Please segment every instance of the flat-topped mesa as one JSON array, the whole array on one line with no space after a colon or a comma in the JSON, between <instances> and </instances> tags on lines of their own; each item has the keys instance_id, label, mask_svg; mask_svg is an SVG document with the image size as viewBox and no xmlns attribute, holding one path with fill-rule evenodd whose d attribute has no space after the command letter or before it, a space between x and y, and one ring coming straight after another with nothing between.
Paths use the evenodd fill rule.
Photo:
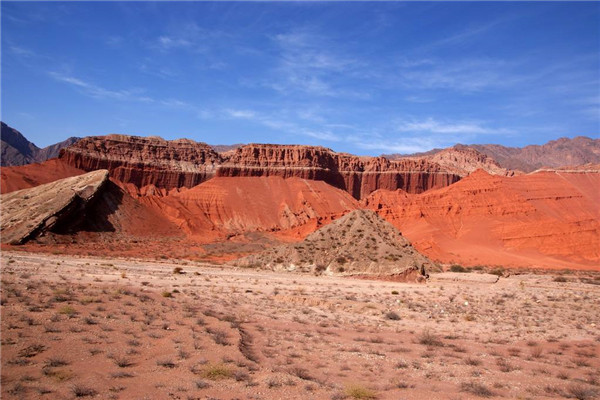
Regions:
<instances>
[{"instance_id":1,"label":"flat-topped mesa","mask_svg":"<svg viewBox=\"0 0 600 400\"><path fill-rule=\"evenodd\" d=\"M460 176L447 172L437 164L424 160L407 160L391 161L383 157L361 157L343 153L337 153L327 148L314 146L258 144L249 144L235 150L226 162L217 169L217 176L229 177L238 176L264 176L299 177L305 179L322 180L332 185L345 190L358 199L364 198L377 189L402 189L411 193L419 193L435 187L443 187L458 181Z\"/></svg>"},{"instance_id":2,"label":"flat-topped mesa","mask_svg":"<svg viewBox=\"0 0 600 400\"><path fill-rule=\"evenodd\" d=\"M217 166L222 162L222 157L208 145L187 139L181 139L168 141L158 137L142 137L112 134L114 135L86 137L73 145L61 151L59 158L71 165L82 170L89 171L100 169L108 169L111 177L125 183L131 183L140 188L151 185L163 189L169 190L184 187L192 187L213 177Z\"/></svg>"},{"instance_id":3,"label":"flat-topped mesa","mask_svg":"<svg viewBox=\"0 0 600 400\"><path fill-rule=\"evenodd\" d=\"M459 180L461 176L442 167L437 163L420 159L405 159L394 161L381 157L361 157L343 153L337 153L327 148L317 146L254 144L242 146L225 154L219 154L206 144L184 139L169 141L155 137L140 137L120 135L110 135L102 137L88 137L61 151L60 158L72 166L87 171L99 169L109 169L111 177L126 184L133 184L139 194L156 193L153 187L165 192L184 187L191 188L215 176L230 177L279 176L285 178L295 177L313 180L320 180L346 191L358 200L379 189L402 189L410 193L419 193L433 188L447 186Z\"/></svg>"}]
</instances>

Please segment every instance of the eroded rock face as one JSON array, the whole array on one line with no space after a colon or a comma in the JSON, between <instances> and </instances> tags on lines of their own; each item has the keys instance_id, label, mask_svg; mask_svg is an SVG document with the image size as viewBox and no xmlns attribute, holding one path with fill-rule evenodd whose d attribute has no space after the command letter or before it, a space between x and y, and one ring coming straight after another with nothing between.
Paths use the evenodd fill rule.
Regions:
<instances>
[{"instance_id":1,"label":"eroded rock face","mask_svg":"<svg viewBox=\"0 0 600 400\"><path fill-rule=\"evenodd\" d=\"M131 183L142 190L140 194L144 194L144 188L149 186L169 190L184 187L192 187L215 176L216 167L222 162L220 155L213 150L210 146L185 139L170 141L155 137L148 138L120 135L110 135L101 137L87 137L60 152L60 159L77 168L87 171L99 169L107 169L111 177L126 184Z\"/></svg>"},{"instance_id":2,"label":"eroded rock face","mask_svg":"<svg viewBox=\"0 0 600 400\"><path fill-rule=\"evenodd\" d=\"M378 191L363 200L363 206L372 209L403 232L413 243L417 249L433 259L447 263L458 262L468 265L497 265L531 267L542 266L558 268L589 268L600 263L600 206L597 201L600 190L600 176L595 165L585 169L544 171L511 177L493 176L481 170L475 172L455 185L417 195L412 195L402 191Z\"/></svg>"},{"instance_id":3,"label":"eroded rock face","mask_svg":"<svg viewBox=\"0 0 600 400\"><path fill-rule=\"evenodd\" d=\"M481 169L492 175L507 176L514 176L516 172L502 167L491 157L472 148L456 146L441 151L426 158L430 161L439 164L448 171L464 177L477 170Z\"/></svg>"},{"instance_id":4,"label":"eroded rock face","mask_svg":"<svg viewBox=\"0 0 600 400\"><path fill-rule=\"evenodd\" d=\"M96 197L108 180L108 170L99 170L85 174L59 180L32 188L17 191L1 195L2 228L1 226L2 243L21 244L59 225L68 220L70 216L81 212Z\"/></svg>"},{"instance_id":5,"label":"eroded rock face","mask_svg":"<svg viewBox=\"0 0 600 400\"><path fill-rule=\"evenodd\" d=\"M108 169L112 177L126 184L131 183L137 188L134 195L163 194L175 189L193 187L215 176L224 177L243 177L276 176L284 178L294 177L313 180L321 180L348 192L358 200L378 189L394 190L399 188L411 193L419 193L433 188L447 186L459 180L461 176L445 169L440 165L423 159L391 161L382 157L360 157L342 153L336 153L327 148L312 146L249 144L222 154L217 153L208 145L184 139L169 142L159 138L147 138L117 135L110 135L105 137L88 137L61 152L60 158L72 166L88 171L101 168Z\"/></svg>"},{"instance_id":6,"label":"eroded rock face","mask_svg":"<svg viewBox=\"0 0 600 400\"><path fill-rule=\"evenodd\" d=\"M445 171L439 165L423 160L409 160L391 161L382 157L360 157L343 153L336 153L329 149L315 146L289 146L262 144L250 144L237 149L233 154L217 171L217 176L280 176L285 178L295 176L305 179L322 180L349 193L357 199L364 198L377 189L385 189L394 190L400 188L411 193L420 193L432 188L446 186L459 180L460 176Z\"/></svg>"}]
</instances>

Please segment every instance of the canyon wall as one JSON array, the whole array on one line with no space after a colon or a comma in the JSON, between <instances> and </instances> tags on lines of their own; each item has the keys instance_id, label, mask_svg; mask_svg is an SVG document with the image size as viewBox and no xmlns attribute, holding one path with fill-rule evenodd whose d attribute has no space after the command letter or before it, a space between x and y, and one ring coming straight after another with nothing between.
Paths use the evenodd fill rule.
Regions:
<instances>
[{"instance_id":1,"label":"canyon wall","mask_svg":"<svg viewBox=\"0 0 600 400\"><path fill-rule=\"evenodd\" d=\"M336 152L326 148L314 146L256 144L244 145L225 154L216 153L209 145L185 139L169 141L159 138L147 138L119 135L109 135L104 137L88 137L61 151L60 159L73 167L83 170L108 169L112 178L135 187L127 189L137 195L154 194L163 194L182 188L190 188L214 177L245 177L278 176L284 178L295 177L305 179L324 181L351 194L355 199L360 199L379 189L402 189L410 193L420 193L430 189L447 186L461 179L462 175L443 167L439 164L424 159L411 159L392 161L382 157L362 157Z\"/></svg>"},{"instance_id":2,"label":"canyon wall","mask_svg":"<svg viewBox=\"0 0 600 400\"><path fill-rule=\"evenodd\" d=\"M184 187L190 188L215 176L216 167L222 162L221 157L208 145L185 139L169 141L156 137L147 138L121 135L110 135L101 137L87 137L60 152L59 158L73 167L88 171L99 169L108 169L111 177L126 184L131 183L141 189L152 187L169 190Z\"/></svg>"}]
</instances>

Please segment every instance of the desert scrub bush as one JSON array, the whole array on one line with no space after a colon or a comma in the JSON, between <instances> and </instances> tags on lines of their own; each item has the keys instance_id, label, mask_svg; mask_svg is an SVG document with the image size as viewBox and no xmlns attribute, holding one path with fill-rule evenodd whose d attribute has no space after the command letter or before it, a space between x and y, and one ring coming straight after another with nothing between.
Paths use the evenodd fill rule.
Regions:
<instances>
[{"instance_id":1,"label":"desert scrub bush","mask_svg":"<svg viewBox=\"0 0 600 400\"><path fill-rule=\"evenodd\" d=\"M172 293L168 291L164 291L161 293L162 297L167 298L169 298L173 297Z\"/></svg>"},{"instance_id":2,"label":"desert scrub bush","mask_svg":"<svg viewBox=\"0 0 600 400\"><path fill-rule=\"evenodd\" d=\"M91 397L96 395L97 391L91 388L78 384L74 384L71 388L72 393L77 397Z\"/></svg>"},{"instance_id":3,"label":"desert scrub bush","mask_svg":"<svg viewBox=\"0 0 600 400\"><path fill-rule=\"evenodd\" d=\"M562 276L558 276L553 279L554 283L555 282L563 283L568 282L567 278L566 278Z\"/></svg>"},{"instance_id":4,"label":"desert scrub bush","mask_svg":"<svg viewBox=\"0 0 600 400\"><path fill-rule=\"evenodd\" d=\"M224 364L209 364L204 368L202 372L202 376L207 379L213 380L228 379L233 377L233 370L228 366Z\"/></svg>"},{"instance_id":5,"label":"desert scrub bush","mask_svg":"<svg viewBox=\"0 0 600 400\"><path fill-rule=\"evenodd\" d=\"M462 266L460 265L455 264L450 267L450 271L453 272L464 273L468 272L468 270Z\"/></svg>"},{"instance_id":6,"label":"desert scrub bush","mask_svg":"<svg viewBox=\"0 0 600 400\"><path fill-rule=\"evenodd\" d=\"M464 359L464 361L466 365L475 366L479 366L481 363L481 361L477 359L470 357L468 357Z\"/></svg>"},{"instance_id":7,"label":"desert scrub bush","mask_svg":"<svg viewBox=\"0 0 600 400\"><path fill-rule=\"evenodd\" d=\"M183 268L181 267L175 267L173 270L173 274L182 274L183 272Z\"/></svg>"},{"instance_id":8,"label":"desert scrub bush","mask_svg":"<svg viewBox=\"0 0 600 400\"><path fill-rule=\"evenodd\" d=\"M580 400L595 399L598 394L598 390L579 384L574 384L569 386L567 390L566 396L570 398L574 398Z\"/></svg>"},{"instance_id":9,"label":"desert scrub bush","mask_svg":"<svg viewBox=\"0 0 600 400\"><path fill-rule=\"evenodd\" d=\"M121 368L124 368L129 367L133 365L133 363L130 359L123 357L118 357L113 360L115 364L116 365Z\"/></svg>"},{"instance_id":10,"label":"desert scrub bush","mask_svg":"<svg viewBox=\"0 0 600 400\"><path fill-rule=\"evenodd\" d=\"M68 316L72 316L76 314L77 314L77 312L72 306L68 305L61 307L58 311L59 314L67 315Z\"/></svg>"},{"instance_id":11,"label":"desert scrub bush","mask_svg":"<svg viewBox=\"0 0 600 400\"><path fill-rule=\"evenodd\" d=\"M18 355L21 357L31 358L40 353L46 350L46 346L45 346L41 344L32 344L19 351Z\"/></svg>"},{"instance_id":12,"label":"desert scrub bush","mask_svg":"<svg viewBox=\"0 0 600 400\"><path fill-rule=\"evenodd\" d=\"M424 330L421 334L418 339L419 343L423 345L430 346L439 346L439 347L443 346L443 342L434 334L429 330Z\"/></svg>"},{"instance_id":13,"label":"desert scrub bush","mask_svg":"<svg viewBox=\"0 0 600 400\"><path fill-rule=\"evenodd\" d=\"M393 311L390 311L385 314L386 319L392 320L396 321L401 319L400 315Z\"/></svg>"},{"instance_id":14,"label":"desert scrub bush","mask_svg":"<svg viewBox=\"0 0 600 400\"><path fill-rule=\"evenodd\" d=\"M198 380L194 382L197 389L204 389L210 387L210 384L207 382L202 380Z\"/></svg>"},{"instance_id":15,"label":"desert scrub bush","mask_svg":"<svg viewBox=\"0 0 600 400\"><path fill-rule=\"evenodd\" d=\"M492 391L484 385L480 383L474 382L463 382L461 385L461 391L465 392L481 397L490 397L494 395Z\"/></svg>"},{"instance_id":16,"label":"desert scrub bush","mask_svg":"<svg viewBox=\"0 0 600 400\"><path fill-rule=\"evenodd\" d=\"M374 391L362 385L358 384L354 384L346 387L344 391L345 395L353 399L362 400L376 399L378 395Z\"/></svg>"},{"instance_id":17,"label":"desert scrub bush","mask_svg":"<svg viewBox=\"0 0 600 400\"><path fill-rule=\"evenodd\" d=\"M230 344L228 340L228 335L226 331L222 329L208 327L207 329L206 327L206 332L210 334L215 343L221 345L226 346Z\"/></svg>"},{"instance_id":18,"label":"desert scrub bush","mask_svg":"<svg viewBox=\"0 0 600 400\"><path fill-rule=\"evenodd\" d=\"M162 360L157 360L156 363L159 367L160 366L167 368L175 368L176 366L176 364L170 359L160 359Z\"/></svg>"},{"instance_id":19,"label":"desert scrub bush","mask_svg":"<svg viewBox=\"0 0 600 400\"><path fill-rule=\"evenodd\" d=\"M65 366L69 364L69 362L59 357L51 357L45 361L45 366L48 367L56 367Z\"/></svg>"},{"instance_id":20,"label":"desert scrub bush","mask_svg":"<svg viewBox=\"0 0 600 400\"><path fill-rule=\"evenodd\" d=\"M399 295L399 292L396 290L392 290L391 293L393 295Z\"/></svg>"},{"instance_id":21,"label":"desert scrub bush","mask_svg":"<svg viewBox=\"0 0 600 400\"><path fill-rule=\"evenodd\" d=\"M312 381L316 378L312 376L307 369L299 367L291 367L288 371L290 374L295 376L303 380L305 380Z\"/></svg>"}]
</instances>

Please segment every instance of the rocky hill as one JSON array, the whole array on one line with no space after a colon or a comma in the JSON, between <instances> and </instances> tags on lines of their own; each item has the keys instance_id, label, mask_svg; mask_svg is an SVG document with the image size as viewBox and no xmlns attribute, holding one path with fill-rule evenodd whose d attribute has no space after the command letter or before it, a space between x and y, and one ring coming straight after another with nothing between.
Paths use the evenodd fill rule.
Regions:
<instances>
[{"instance_id":1,"label":"rocky hill","mask_svg":"<svg viewBox=\"0 0 600 400\"><path fill-rule=\"evenodd\" d=\"M348 192L357 199L363 198L375 190L383 188L392 190L400 188L412 193L419 193L435 187L444 187L457 181L462 177L447 171L438 164L424 160L411 160L391 161L381 157L361 157L335 152L324 147L287 145L249 144L221 154L216 152L211 146L185 139L167 141L163 139L118 135L109 135L102 137L88 137L61 151L60 159L72 166L87 171L98 169L108 169L112 177L124 183L131 183L137 188L140 195L145 195L150 187L152 194L164 194L183 187L190 188L214 177L239 177L278 176L283 178L296 177L304 179L321 180Z\"/></svg>"},{"instance_id":2,"label":"rocky hill","mask_svg":"<svg viewBox=\"0 0 600 400\"><path fill-rule=\"evenodd\" d=\"M588 137L579 136L571 139L567 138L562 138L551 141L543 145L532 145L521 148L507 147L499 145L490 144L486 145L472 145L471 147L493 158L502 166L509 169L518 169L526 172L530 172L543 167L553 167L574 166L589 163L600 163L600 139L592 139Z\"/></svg>"},{"instance_id":3,"label":"rocky hill","mask_svg":"<svg viewBox=\"0 0 600 400\"><path fill-rule=\"evenodd\" d=\"M385 276L394 275L400 280L418 280L426 271L434 267L433 263L415 250L399 231L372 211L366 210L355 210L310 234L301 242L277 247L238 260L235 264L240 266L328 274Z\"/></svg>"},{"instance_id":4,"label":"rocky hill","mask_svg":"<svg viewBox=\"0 0 600 400\"><path fill-rule=\"evenodd\" d=\"M572 138L560 138L549 142L543 145L531 145L521 148L504 146L495 144L469 145L463 145L459 144L447 149L434 149L428 152L409 155L391 154L384 156L392 160L397 160L409 157L414 158L426 158L435 161L437 156L448 151L457 152L474 150L496 162L499 167L508 170L518 170L524 172L529 172L546 167L555 168L580 165L590 163L600 163L600 139L594 139L583 136ZM478 166L488 172L495 173L482 165Z\"/></svg>"},{"instance_id":5,"label":"rocky hill","mask_svg":"<svg viewBox=\"0 0 600 400\"><path fill-rule=\"evenodd\" d=\"M413 243L418 250L435 260L448 263L457 262L473 265L535 266L540 265L557 268L592 268L600 263L600 206L598 200L600 176L596 167L589 169L563 170L552 170L511 177L494 176L479 170L454 185L414 196L405 192L379 190L363 201L363 206L373 210L403 232Z\"/></svg>"},{"instance_id":6,"label":"rocky hill","mask_svg":"<svg viewBox=\"0 0 600 400\"><path fill-rule=\"evenodd\" d=\"M42 162L49 159L57 157L60 150L78 141L81 138L73 137L69 138L64 141L40 149L34 144L28 141L21 133L2 122L1 125L1 153L0 158L1 166L16 166L29 164L35 162Z\"/></svg>"}]
</instances>

